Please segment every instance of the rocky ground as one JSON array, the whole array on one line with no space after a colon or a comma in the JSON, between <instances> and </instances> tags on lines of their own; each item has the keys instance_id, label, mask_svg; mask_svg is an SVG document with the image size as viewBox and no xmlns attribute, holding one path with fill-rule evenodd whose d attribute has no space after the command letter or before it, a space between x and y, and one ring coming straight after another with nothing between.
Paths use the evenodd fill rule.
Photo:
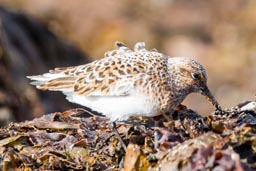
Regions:
<instances>
[{"instance_id":1,"label":"rocky ground","mask_svg":"<svg viewBox=\"0 0 256 171\"><path fill-rule=\"evenodd\" d=\"M95 0L78 0L74 1L66 0L59 1L47 0L1 0L0 5L13 17L1 16L0 21L4 20L5 32L11 40L9 44L12 47L18 47L11 56L22 54L22 56L15 57L15 61L23 61L23 65L10 61L3 56L0 44L0 61L5 58L11 66L17 67L19 72L15 73L19 80L15 77L19 84L15 87L19 87L21 78L23 87L16 96L28 92L34 92L24 96L37 100L37 104L30 104L22 97L21 99L14 97L20 106L26 106L21 110L34 110L32 111L19 111L18 118L30 114L37 117L43 114L70 109L70 104L65 102L63 96L56 94L36 91L28 85L25 75L41 74L55 67L75 65L86 63L87 59L93 60L102 58L104 53L112 49L115 41L125 42L131 49L136 42L144 41L148 49L156 48L160 52L170 56L189 56L200 62L207 70L209 87L223 108L228 108L246 100L254 100L256 83L254 76L256 72L256 0L228 0L224 1L214 0L210 1L194 0L157 0L145 1L127 0L117 1ZM185 99L184 104L203 114L213 110L212 106L201 96L192 94ZM3 112L17 115L17 111L13 112L8 107L3 109ZM48 98L56 98L52 101L58 102L54 108ZM7 71L8 77L13 70L8 67Z\"/></svg>"},{"instance_id":2,"label":"rocky ground","mask_svg":"<svg viewBox=\"0 0 256 171\"><path fill-rule=\"evenodd\" d=\"M186 108L185 106L179 106L172 115L166 115L172 118L168 121L163 117L157 118L160 125L156 127L152 118L141 118L133 119L128 123L117 123L117 128L120 135L127 147L126 152L122 147L120 142L110 127L106 118L99 116L82 116L87 112L83 109L74 109L61 113L59 112L48 114L36 119L19 123L11 123L7 127L0 129L0 165L3 170L17 169L28 170L123 170L127 171L134 170L180 170L184 171L197 170L232 171L230 170L240 171L244 170L248 171L256 169L256 126L256 102L248 101L222 113L215 112L207 117L203 117L194 111Z\"/></svg>"}]
</instances>

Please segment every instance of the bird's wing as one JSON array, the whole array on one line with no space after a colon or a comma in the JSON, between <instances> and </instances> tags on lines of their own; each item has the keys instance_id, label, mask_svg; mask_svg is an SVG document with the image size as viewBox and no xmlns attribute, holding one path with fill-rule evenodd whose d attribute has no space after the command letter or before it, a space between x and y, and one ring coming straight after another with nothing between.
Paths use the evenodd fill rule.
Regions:
<instances>
[{"instance_id":1,"label":"bird's wing","mask_svg":"<svg viewBox=\"0 0 256 171\"><path fill-rule=\"evenodd\" d=\"M29 76L28 78L35 81L31 83L35 85L40 89L45 90L51 90L67 92L72 92L76 93L80 95L89 96L115 96L128 95L130 91L136 88L146 80L154 72L159 68L153 67L155 66L163 60L164 55L154 50L146 51L144 43L140 42L135 45L134 50L131 50L123 44L119 42L116 42L117 49L107 55L103 59L84 65L77 66L73 67L61 68L57 68L45 74L37 76Z\"/></svg>"},{"instance_id":2,"label":"bird's wing","mask_svg":"<svg viewBox=\"0 0 256 171\"><path fill-rule=\"evenodd\" d=\"M145 69L145 64L124 58L120 58L114 57L116 58L105 58L99 62L94 63L84 68L85 70L84 75L80 77L75 81L74 88L74 92L80 95L89 96L87 95L94 96L120 96L129 95L130 91L136 88L135 83L139 80L146 76ZM90 71L88 73L88 67Z\"/></svg>"},{"instance_id":3,"label":"bird's wing","mask_svg":"<svg viewBox=\"0 0 256 171\"><path fill-rule=\"evenodd\" d=\"M140 80L147 77L145 63L137 61L130 60L126 58L104 58L101 60L90 63L90 64L73 67L63 68L57 68L49 72L42 75L34 76L29 76L30 79L33 80L32 84L36 85L38 89L47 90L51 90L67 92L73 92L80 95L89 96L117 96L128 95L130 91L134 89Z\"/></svg>"}]
</instances>

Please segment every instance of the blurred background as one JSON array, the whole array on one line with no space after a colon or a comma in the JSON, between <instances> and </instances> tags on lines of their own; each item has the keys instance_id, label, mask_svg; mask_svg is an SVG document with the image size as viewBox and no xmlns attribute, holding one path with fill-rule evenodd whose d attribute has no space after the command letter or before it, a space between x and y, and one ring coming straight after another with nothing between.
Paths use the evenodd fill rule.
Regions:
<instances>
[{"instance_id":1,"label":"blurred background","mask_svg":"<svg viewBox=\"0 0 256 171\"><path fill-rule=\"evenodd\" d=\"M78 0L74 1L66 0L0 0L0 19L0 124L4 125L11 121L20 121L40 116L46 113L66 110L78 106L68 103L61 93L40 91L31 86L25 76L30 75L40 74L58 66L66 66L82 64L103 57L104 52L111 50L116 40L124 42L131 48L137 41L144 41L149 49L155 48L170 56L189 56L194 58L205 66L208 73L209 87L220 103L225 109L247 100L255 100L256 86L256 0L228 0L224 1L216 0L209 1L193 0L154 0L146 1L128 0L116 1L96 0L92 1L86 0ZM185 100L184 104L204 115L211 113L214 109L204 97L198 94L192 94Z\"/></svg>"}]
</instances>

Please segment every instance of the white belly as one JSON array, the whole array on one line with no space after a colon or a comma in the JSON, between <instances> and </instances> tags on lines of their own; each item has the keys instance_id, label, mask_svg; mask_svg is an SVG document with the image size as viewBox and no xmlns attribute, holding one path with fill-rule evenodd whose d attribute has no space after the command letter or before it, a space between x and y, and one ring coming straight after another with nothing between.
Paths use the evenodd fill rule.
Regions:
<instances>
[{"instance_id":1,"label":"white belly","mask_svg":"<svg viewBox=\"0 0 256 171\"><path fill-rule=\"evenodd\" d=\"M94 111L96 111L108 117L111 121L122 120L126 120L130 117L142 116L151 117L155 116L160 114L158 108L159 110L159 105L153 102L147 96L143 95L139 95L117 96L84 96L78 95L71 93L64 93L67 95L67 99L71 102L79 104L90 108Z\"/></svg>"}]
</instances>

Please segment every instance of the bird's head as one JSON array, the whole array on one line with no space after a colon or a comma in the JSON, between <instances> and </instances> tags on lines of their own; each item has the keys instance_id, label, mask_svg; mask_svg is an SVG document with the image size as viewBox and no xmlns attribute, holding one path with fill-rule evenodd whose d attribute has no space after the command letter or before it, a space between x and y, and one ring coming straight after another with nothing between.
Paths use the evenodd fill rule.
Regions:
<instances>
[{"instance_id":1,"label":"bird's head","mask_svg":"<svg viewBox=\"0 0 256 171\"><path fill-rule=\"evenodd\" d=\"M176 57L178 58L168 58L168 65L170 69L169 70L170 74L175 74L175 79L171 81L176 83L175 84L180 86L185 91L187 91L187 93L198 92L205 96L213 105L218 110L222 110L219 104L208 88L207 83L207 75L206 71L203 66L194 60L190 58L180 57Z\"/></svg>"}]
</instances>

